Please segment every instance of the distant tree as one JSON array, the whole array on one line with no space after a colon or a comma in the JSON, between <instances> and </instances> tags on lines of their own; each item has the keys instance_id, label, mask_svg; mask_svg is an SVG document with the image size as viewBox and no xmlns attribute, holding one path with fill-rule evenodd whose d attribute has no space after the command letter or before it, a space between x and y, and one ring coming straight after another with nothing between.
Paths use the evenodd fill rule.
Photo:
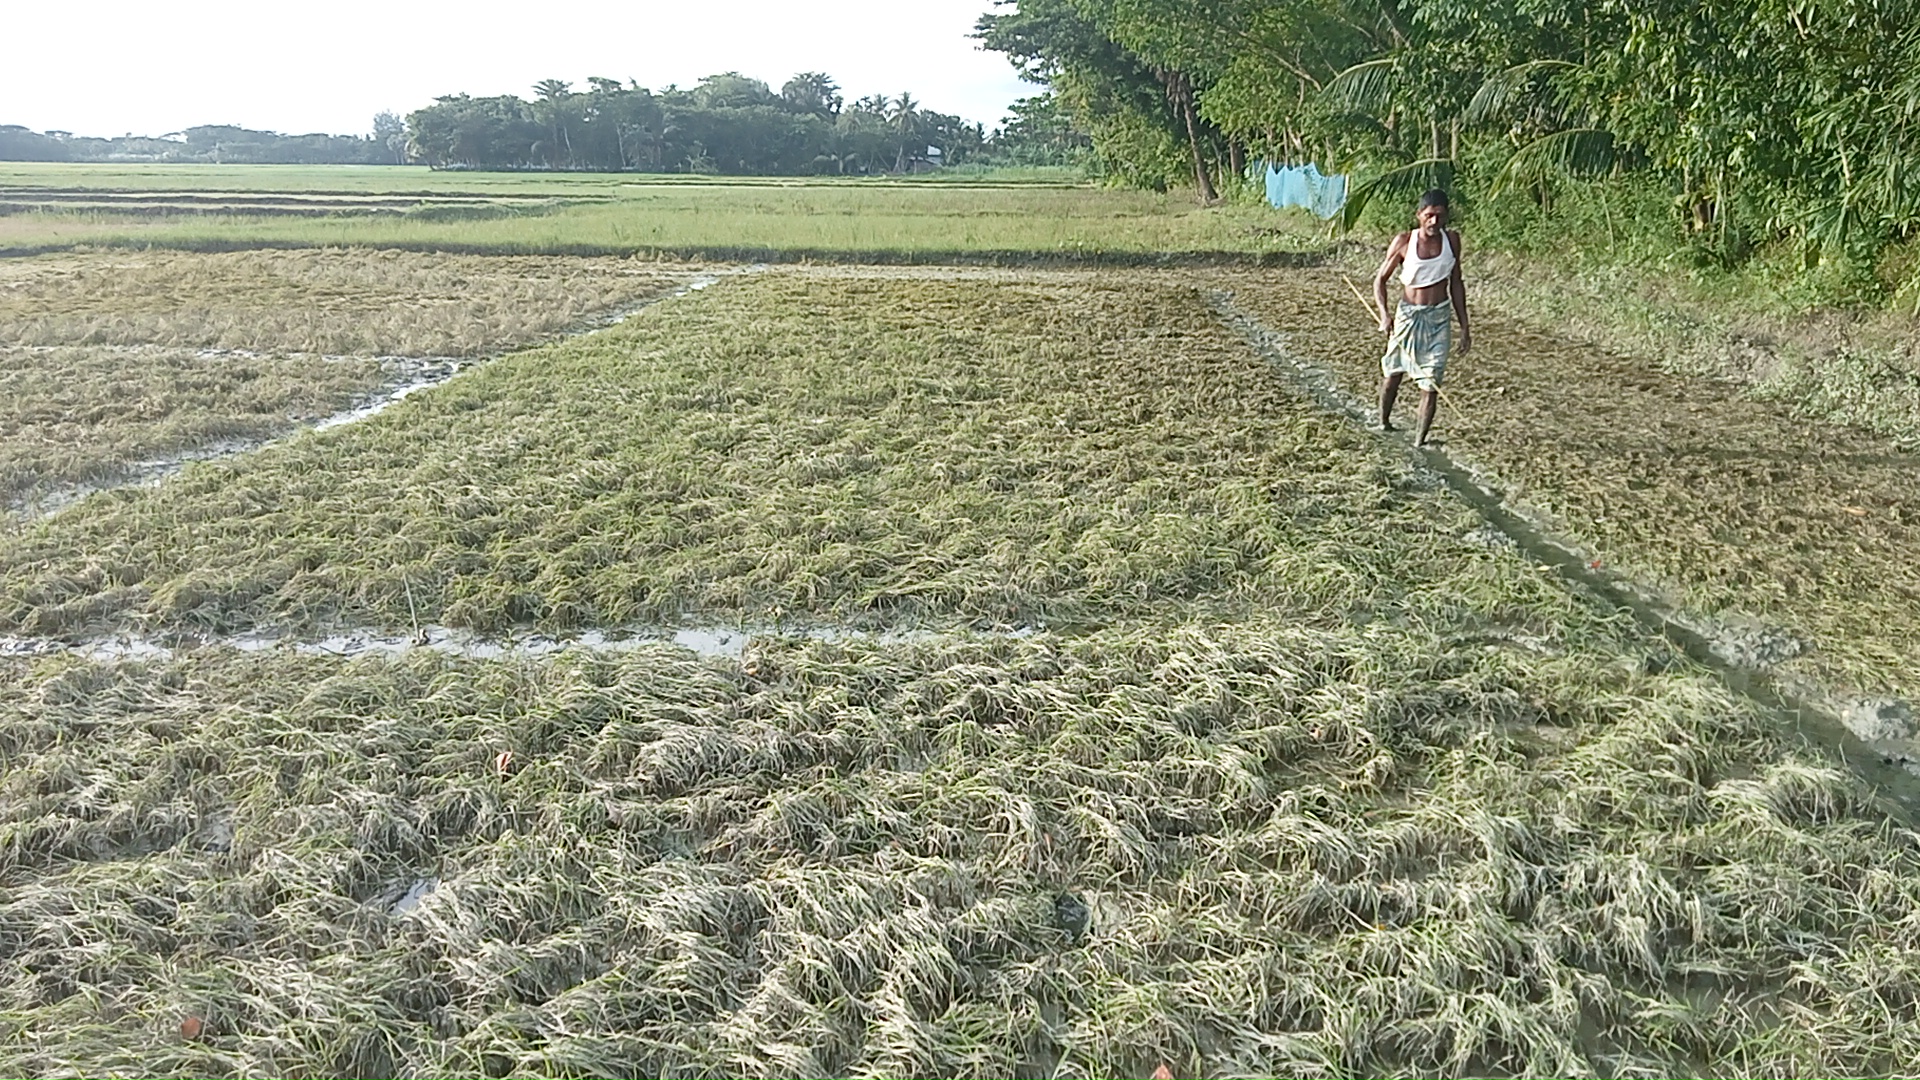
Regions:
<instances>
[{"instance_id":1,"label":"distant tree","mask_svg":"<svg viewBox=\"0 0 1920 1080\"><path fill-rule=\"evenodd\" d=\"M536 158L533 148L542 140L542 127L526 101L511 95L477 99L464 94L439 97L435 104L408 116L409 143L412 154L434 166L461 164L471 167L518 168L532 164Z\"/></svg>"},{"instance_id":2,"label":"distant tree","mask_svg":"<svg viewBox=\"0 0 1920 1080\"><path fill-rule=\"evenodd\" d=\"M1091 136L1079 127L1070 111L1066 110L1051 91L1015 101L991 143L996 158L1011 164L1030 165L1063 165L1085 160L1092 146Z\"/></svg>"},{"instance_id":3,"label":"distant tree","mask_svg":"<svg viewBox=\"0 0 1920 1080\"><path fill-rule=\"evenodd\" d=\"M0 161L56 161L67 160L69 155L68 149L61 140L37 133L18 125L0 125Z\"/></svg>"},{"instance_id":4,"label":"distant tree","mask_svg":"<svg viewBox=\"0 0 1920 1080\"><path fill-rule=\"evenodd\" d=\"M570 83L556 79L545 79L533 86L537 99L536 116L541 117L548 127L550 138L545 156L548 165L557 165L572 158L571 138L567 123L568 106L571 98Z\"/></svg>"},{"instance_id":5,"label":"distant tree","mask_svg":"<svg viewBox=\"0 0 1920 1080\"><path fill-rule=\"evenodd\" d=\"M594 77L588 80L591 89L582 97L584 104L581 116L582 137L575 143L576 159L595 168L618 169L657 167L663 111L654 96L635 82L623 86L617 80Z\"/></svg>"},{"instance_id":6,"label":"distant tree","mask_svg":"<svg viewBox=\"0 0 1920 1080\"><path fill-rule=\"evenodd\" d=\"M372 140L392 155L392 160L396 165L406 161L407 143L405 120L391 111L383 111L374 115L372 129Z\"/></svg>"},{"instance_id":7,"label":"distant tree","mask_svg":"<svg viewBox=\"0 0 1920 1080\"><path fill-rule=\"evenodd\" d=\"M915 152L913 148L917 145L923 148L925 144L920 131L919 103L913 99L909 93L903 92L889 104L889 118L895 130L898 148L894 167L896 172L906 171Z\"/></svg>"},{"instance_id":8,"label":"distant tree","mask_svg":"<svg viewBox=\"0 0 1920 1080\"><path fill-rule=\"evenodd\" d=\"M756 105L774 105L782 101L764 81L744 76L735 70L703 78L692 92L696 103L707 108L735 108Z\"/></svg>"},{"instance_id":9,"label":"distant tree","mask_svg":"<svg viewBox=\"0 0 1920 1080\"><path fill-rule=\"evenodd\" d=\"M781 97L797 111L809 113L830 120L841 112L843 102L839 87L827 74L816 72L807 72L794 75L781 89Z\"/></svg>"}]
</instances>

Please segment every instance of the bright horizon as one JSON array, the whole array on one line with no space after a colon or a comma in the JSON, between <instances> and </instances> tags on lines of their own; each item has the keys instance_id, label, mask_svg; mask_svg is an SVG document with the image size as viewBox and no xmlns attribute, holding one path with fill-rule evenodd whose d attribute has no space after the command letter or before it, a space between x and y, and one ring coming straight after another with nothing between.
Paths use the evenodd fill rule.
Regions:
<instances>
[{"instance_id":1,"label":"bright horizon","mask_svg":"<svg viewBox=\"0 0 1920 1080\"><path fill-rule=\"evenodd\" d=\"M798 71L823 71L838 81L846 98L909 92L927 108L995 128L1014 99L1036 93L1000 54L982 52L967 34L994 0L839 0L809 5L750 0L704 5L595 0L532 10L499 5L341 0L316 19L317 9L210 0L150 4L105 0L95 5L22 4L13 12L17 43L44 42L44 48L20 48L0 72L0 123L85 136L164 135L192 126L224 124L296 134L366 134L377 111L404 115L446 94L530 96L534 82L557 77L583 89L588 76L603 76L657 90L733 69L777 87Z\"/></svg>"}]
</instances>

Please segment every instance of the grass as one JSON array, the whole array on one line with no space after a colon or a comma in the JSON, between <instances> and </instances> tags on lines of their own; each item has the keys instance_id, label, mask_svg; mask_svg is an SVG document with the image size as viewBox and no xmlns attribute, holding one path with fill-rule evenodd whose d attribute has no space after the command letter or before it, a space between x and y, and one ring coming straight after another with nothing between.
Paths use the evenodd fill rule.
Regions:
<instances>
[{"instance_id":1,"label":"grass","mask_svg":"<svg viewBox=\"0 0 1920 1080\"><path fill-rule=\"evenodd\" d=\"M660 293L692 276L694 268L609 259L558 259L307 250L193 254L158 251L48 256L0 262L0 506L30 508L44 495L60 501L71 486L114 481L145 462L164 461L215 445L276 437L417 376L421 357L482 357L546 338Z\"/></svg>"},{"instance_id":2,"label":"grass","mask_svg":"<svg viewBox=\"0 0 1920 1080\"><path fill-rule=\"evenodd\" d=\"M112 491L0 538L0 633L67 635L284 630L745 625L919 627L925 634L830 641L758 632L741 658L700 658L665 644L483 661L422 651L357 659L212 645L145 662L0 655L0 1072L154 1075L1145 1075L1161 1064L1188 1075L1893 1075L1912 1062L1920 840L1841 758L1501 545L1412 459L1298 398L1213 313L1201 288L1220 285L1370 395L1376 342L1333 275L831 266L736 277L603 331L502 357L368 419L188 470L156 488ZM1872 460L1841 460L1790 413L1486 317L1442 423L1459 451L1619 564L1709 607L1814 625L1820 674L1910 662L1900 607L1906 497ZM638 266L313 250L208 255L123 250L0 261L1 333L55 335L65 368L119 352L182 360L212 335L259 323L270 356L293 340L443 341L484 320L483 343L545 338L563 304ZM1027 252L1081 228L1190 243L1243 211L1092 225L1109 192L947 192L948 205L856 185L743 185L662 192L674 214L711 205L710 234L851 237L822 207L906 206L893 242L942 258L971 195L1008 214L1027 196L1075 198L1084 218L1028 222ZM498 241L492 222L440 223L421 243ZM1729 446L1795 436L1781 462L1727 456ZM78 335L125 333L142 346L77 345ZM1856 518L1849 484L1890 501Z\"/></svg>"},{"instance_id":3,"label":"grass","mask_svg":"<svg viewBox=\"0 0 1920 1080\"><path fill-rule=\"evenodd\" d=\"M1467 514L1436 524L1419 480L1378 443L1301 407L1209 312L1193 288L1144 277L1077 275L1023 282L781 272L727 283L602 333L503 359L360 424L295 439L247 458L195 467L164 490L115 492L0 544L0 628L65 635L132 625L204 630L366 623L404 630L415 620L496 631L528 621L549 628L813 617L839 620L1083 624L1198 605L1228 612L1256 607L1336 620L1433 583L1418 550L1473 551ZM1396 544L1379 543L1382 521L1401 521ZM1366 574L1338 568L1354 557L1368 560Z\"/></svg>"},{"instance_id":4,"label":"grass","mask_svg":"<svg viewBox=\"0 0 1920 1080\"><path fill-rule=\"evenodd\" d=\"M1920 449L1920 370L1909 312L1844 311L1811 304L1788 291L1793 283L1772 279L1765 264L1725 281L1703 280L1631 266L1588 266L1562 273L1531 260L1496 257L1486 260L1475 281L1486 298L1530 324L1687 380L1706 379L1733 385L1752 397L1799 418L1861 430Z\"/></svg>"},{"instance_id":5,"label":"grass","mask_svg":"<svg viewBox=\"0 0 1920 1080\"><path fill-rule=\"evenodd\" d=\"M356 661L210 649L164 665L0 661L0 986L0 1067L9 1072L170 1075L1143 1075L1164 1061L1179 1075L1890 1074L1919 1052L1910 1016L1920 855L1828 757L1782 743L1772 727L1699 674L1628 674L1617 657L1644 644L1593 611L1568 611L1559 656L1457 642L1443 597L1408 602L1409 623L1322 630L1271 620L883 646L761 639L744 662L702 661L672 649L516 663L414 656Z\"/></svg>"},{"instance_id":6,"label":"grass","mask_svg":"<svg viewBox=\"0 0 1920 1080\"><path fill-rule=\"evenodd\" d=\"M217 250L265 246L350 246L493 254L607 254L662 253L737 258L941 261L965 256L1003 260L1190 257L1240 259L1318 251L1325 243L1315 229L1277 223L1270 213L1249 204L1200 209L1187 197L1047 183L979 183L900 180L794 180L640 177L617 174L515 174L431 173L419 170L249 172L270 167L123 170L112 166L97 174L69 165L11 175L83 192L90 174L103 186L147 190L268 190L419 194L425 212L436 198L545 195L568 203L478 219L461 213L343 213L332 217L204 214L128 215L97 211L19 213L0 217L0 250L62 250L81 245ZM7 191L8 171L0 171L0 196Z\"/></svg>"},{"instance_id":7,"label":"grass","mask_svg":"<svg viewBox=\"0 0 1920 1080\"><path fill-rule=\"evenodd\" d=\"M1911 484L1916 454L1892 439L1809 420L1786 405L1754 399L1729 382L1670 374L1626 356L1539 332L1517 321L1483 311L1475 317L1475 353L1453 366L1442 425L1453 453L1484 468L1508 493L1587 546L1604 564L1668 591L1681 605L1738 624L1760 621L1803 636L1810 650L1787 666L1836 688L1872 694L1920 695L1912 648L1920 638L1920 577L1909 554L1920 541L1920 496ZM1377 394L1379 336L1336 273L1233 279L1240 302L1337 370L1350 393L1369 401Z\"/></svg>"},{"instance_id":8,"label":"grass","mask_svg":"<svg viewBox=\"0 0 1920 1080\"><path fill-rule=\"evenodd\" d=\"M0 189L113 192L245 192L265 194L353 194L375 196L403 193L443 196L529 197L536 198L604 196L637 187L677 186L743 188L880 188L948 184L1024 187L1086 186L1082 176L1068 167L1028 167L981 170L962 168L922 174L872 177L769 177L631 173L446 171L416 166L256 165L57 163L0 162Z\"/></svg>"}]
</instances>

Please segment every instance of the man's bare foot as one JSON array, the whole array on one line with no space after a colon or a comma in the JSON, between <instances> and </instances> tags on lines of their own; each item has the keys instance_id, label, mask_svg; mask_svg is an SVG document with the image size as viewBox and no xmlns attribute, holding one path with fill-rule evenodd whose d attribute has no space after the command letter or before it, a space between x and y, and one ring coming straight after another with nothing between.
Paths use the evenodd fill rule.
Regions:
<instances>
[{"instance_id":1,"label":"man's bare foot","mask_svg":"<svg viewBox=\"0 0 1920 1080\"><path fill-rule=\"evenodd\" d=\"M1379 424L1379 430L1384 433L1392 433L1398 430L1390 421L1385 420L1381 420Z\"/></svg>"}]
</instances>

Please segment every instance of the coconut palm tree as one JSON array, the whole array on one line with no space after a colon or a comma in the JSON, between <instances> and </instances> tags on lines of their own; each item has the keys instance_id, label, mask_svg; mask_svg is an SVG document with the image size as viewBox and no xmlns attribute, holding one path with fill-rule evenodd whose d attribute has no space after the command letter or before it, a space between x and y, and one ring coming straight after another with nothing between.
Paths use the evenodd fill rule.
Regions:
<instances>
[{"instance_id":1,"label":"coconut palm tree","mask_svg":"<svg viewBox=\"0 0 1920 1080\"><path fill-rule=\"evenodd\" d=\"M556 79L545 79L535 84L533 89L544 113L551 138L549 145L556 150L563 148L567 157L571 159L571 145L564 119L564 110L570 94L571 83ZM556 164L549 153L549 164Z\"/></svg>"}]
</instances>

